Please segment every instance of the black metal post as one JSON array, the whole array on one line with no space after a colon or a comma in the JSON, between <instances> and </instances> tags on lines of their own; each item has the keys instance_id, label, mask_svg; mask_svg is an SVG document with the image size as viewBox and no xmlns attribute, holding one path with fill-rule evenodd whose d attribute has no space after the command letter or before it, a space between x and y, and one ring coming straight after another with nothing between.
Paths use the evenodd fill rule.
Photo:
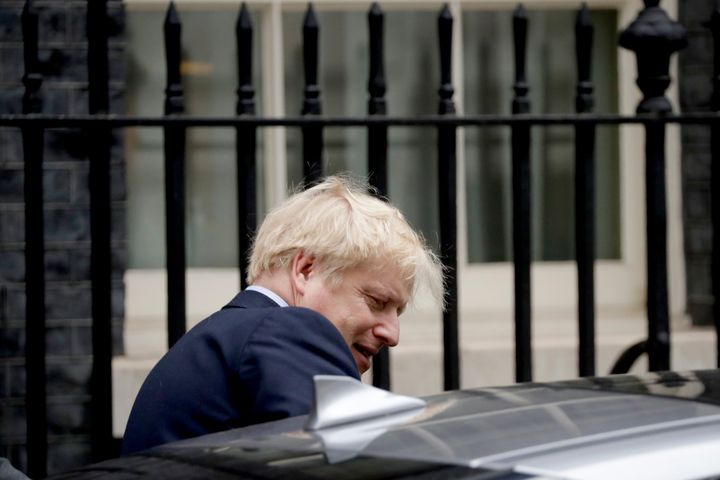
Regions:
<instances>
[{"instance_id":1,"label":"black metal post","mask_svg":"<svg viewBox=\"0 0 720 480\"><path fill-rule=\"evenodd\" d=\"M648 312L648 364L651 371L670 369L670 352L667 274L667 243L665 161L665 124L646 124L646 161L647 254ZM659 5L660 0L644 0L645 7L627 29L622 32L619 39L620 46L636 52L638 73L637 83L643 94L643 98L636 109L639 114L663 115L672 112L672 106L664 93L670 83L669 64L671 54L685 46L687 42L687 35L684 28L671 20Z\"/></svg>"},{"instance_id":2,"label":"black metal post","mask_svg":"<svg viewBox=\"0 0 720 480\"><path fill-rule=\"evenodd\" d=\"M237 200L238 210L238 249L241 288L247 287L247 278L248 256L251 245L251 240L257 225L256 188L256 126L244 126L236 129ZM253 26L245 3L243 1L236 25L236 32L238 63L238 72L239 84L237 92L237 101L236 114L243 116L255 116L255 103L254 96L255 92L252 82L252 46Z\"/></svg>"},{"instance_id":3,"label":"black metal post","mask_svg":"<svg viewBox=\"0 0 720 480\"><path fill-rule=\"evenodd\" d=\"M318 47L319 27L312 3L309 3L303 23L303 55L305 82L303 105L301 115L321 115L321 109L320 90L318 84ZM316 126L303 126L302 130L303 144L303 170L306 187L318 182L323 173L322 157L323 145L323 134L322 127Z\"/></svg>"},{"instance_id":4,"label":"black metal post","mask_svg":"<svg viewBox=\"0 0 720 480\"><path fill-rule=\"evenodd\" d=\"M595 125L575 125L575 223L576 257L578 276L578 326L579 336L578 367L580 376L591 376L595 374L595 297L594 272L595 250L595 164L594 156ZM593 27L587 6L584 2L578 14L575 27L576 39L576 55L578 74L576 101L576 113L592 113L594 102L591 75L593 32Z\"/></svg>"},{"instance_id":5,"label":"black metal post","mask_svg":"<svg viewBox=\"0 0 720 480\"><path fill-rule=\"evenodd\" d=\"M386 84L384 68L384 14L378 3L374 2L368 14L370 49L368 88L369 97L368 104L368 115L385 115L387 111L387 105L385 96L386 90ZM377 190L380 195L387 196L388 192L387 179L387 126L369 126L368 131L368 166L370 182Z\"/></svg>"},{"instance_id":6,"label":"black metal post","mask_svg":"<svg viewBox=\"0 0 720 480\"><path fill-rule=\"evenodd\" d=\"M648 354L649 370L653 371L670 369L669 309L668 305L667 270L667 225L665 171L665 127L660 125L647 125L645 150L646 160L646 170L645 174L647 217L646 231L647 239L647 270L648 292L647 306L648 322Z\"/></svg>"},{"instance_id":7,"label":"black metal post","mask_svg":"<svg viewBox=\"0 0 720 480\"><path fill-rule=\"evenodd\" d=\"M531 326L531 280L530 275L531 253L530 166L530 127L526 125L514 125L511 131L512 153L513 224L513 250L515 301L515 339L516 349L515 362L516 382L530 381L532 377ZM527 94L529 89L525 72L527 28L528 21L525 8L520 3L513 14L513 27L515 62L515 82L513 87L515 94L512 104L512 114L529 114L530 104Z\"/></svg>"},{"instance_id":8,"label":"black metal post","mask_svg":"<svg viewBox=\"0 0 720 480\"><path fill-rule=\"evenodd\" d=\"M44 248L43 177L43 140L44 132L41 127L23 127L22 132L24 159L25 240L26 295L25 356L26 380L27 469L30 478L41 478L47 476L47 409L46 386L46 328ZM22 22L25 72L22 80L25 87L22 109L24 114L42 112L42 98L40 92L42 78L38 66L38 15L30 0L25 3L21 18Z\"/></svg>"},{"instance_id":9,"label":"black metal post","mask_svg":"<svg viewBox=\"0 0 720 480\"><path fill-rule=\"evenodd\" d=\"M170 347L186 332L186 296L185 217L185 150L186 132L184 127L169 126L164 128L166 226L166 247L168 302L168 346ZM167 81L164 111L165 115L176 115L184 112L184 102L180 71L181 55L181 24L174 3L170 2L164 25L167 72Z\"/></svg>"},{"instance_id":10,"label":"black metal post","mask_svg":"<svg viewBox=\"0 0 720 480\"><path fill-rule=\"evenodd\" d=\"M720 231L720 187L720 126L716 121L710 124L711 140L711 176L712 180L711 203L713 232L712 247L712 269L712 291L714 299L713 310L713 315L717 341L716 348L716 364L720 368ZM716 0L711 18L707 25L712 31L714 41L713 62L714 67L713 80L713 92L710 104L711 111L720 112L720 0Z\"/></svg>"},{"instance_id":11,"label":"black metal post","mask_svg":"<svg viewBox=\"0 0 720 480\"><path fill-rule=\"evenodd\" d=\"M114 456L112 430L112 385L111 262L110 152L111 144L111 131L107 128L90 128L88 132L90 207L91 225L92 334L93 352L91 415L92 457L95 462ZM89 114L107 114L109 109L108 74L108 32L106 0L87 1L88 71L89 87Z\"/></svg>"},{"instance_id":12,"label":"black metal post","mask_svg":"<svg viewBox=\"0 0 720 480\"><path fill-rule=\"evenodd\" d=\"M447 269L445 296L446 308L443 315L444 377L444 389L451 390L460 388L460 367L458 317L457 261L457 209L456 200L457 196L456 175L456 126L439 126L438 131L438 166L441 258ZM454 89L452 85L451 71L453 18L449 7L445 3L438 17L441 83L438 93L440 97L438 111L440 115L455 115L455 108L453 100Z\"/></svg>"},{"instance_id":13,"label":"black metal post","mask_svg":"<svg viewBox=\"0 0 720 480\"><path fill-rule=\"evenodd\" d=\"M384 69L384 15L378 3L374 2L368 14L370 53L368 87L369 98L368 103L368 115L386 115L386 101L385 97L386 87ZM369 126L367 130L368 134L368 174L370 183L381 198L387 198L388 193L387 182L387 167L388 129L384 126ZM387 390L391 389L390 370L390 351L386 348L380 351L373 360L373 385Z\"/></svg>"}]
</instances>

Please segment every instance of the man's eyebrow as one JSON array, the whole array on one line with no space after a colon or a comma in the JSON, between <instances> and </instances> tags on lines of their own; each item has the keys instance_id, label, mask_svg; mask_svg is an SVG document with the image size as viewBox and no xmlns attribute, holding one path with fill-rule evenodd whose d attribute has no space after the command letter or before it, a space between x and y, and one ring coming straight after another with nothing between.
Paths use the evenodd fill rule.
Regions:
<instances>
[{"instance_id":1,"label":"man's eyebrow","mask_svg":"<svg viewBox=\"0 0 720 480\"><path fill-rule=\"evenodd\" d=\"M391 302L398 305L398 313L401 314L406 310L408 300L401 295L391 289L369 286L364 289L365 294L374 297L379 297L379 299L385 302Z\"/></svg>"},{"instance_id":2,"label":"man's eyebrow","mask_svg":"<svg viewBox=\"0 0 720 480\"><path fill-rule=\"evenodd\" d=\"M409 296L403 294L404 289L397 289L384 285L379 281L371 281L359 288L366 294L376 295L384 299L393 301L402 304L408 304Z\"/></svg>"},{"instance_id":3,"label":"man's eyebrow","mask_svg":"<svg viewBox=\"0 0 720 480\"><path fill-rule=\"evenodd\" d=\"M365 293L370 295L379 297L384 300L393 300L393 301L402 299L397 293L391 289L379 286L368 285L364 289Z\"/></svg>"},{"instance_id":4,"label":"man's eyebrow","mask_svg":"<svg viewBox=\"0 0 720 480\"><path fill-rule=\"evenodd\" d=\"M361 288L365 291L369 293L375 293L380 294L386 292L388 289L381 286L374 282L368 282L368 283L362 286Z\"/></svg>"}]
</instances>

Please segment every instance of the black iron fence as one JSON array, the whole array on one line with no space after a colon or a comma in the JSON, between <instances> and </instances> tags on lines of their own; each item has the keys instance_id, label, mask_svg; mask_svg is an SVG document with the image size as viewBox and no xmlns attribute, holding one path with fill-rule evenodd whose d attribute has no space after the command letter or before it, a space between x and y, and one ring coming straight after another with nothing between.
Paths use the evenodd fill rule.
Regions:
<instances>
[{"instance_id":1,"label":"black iron fence","mask_svg":"<svg viewBox=\"0 0 720 480\"><path fill-rule=\"evenodd\" d=\"M167 77L164 117L137 117L108 114L108 47L105 0L88 1L87 17L89 48L89 115L43 115L38 55L37 14L28 0L22 17L25 55L23 115L0 115L0 126L18 127L22 131L25 161L26 279L27 288L26 333L27 410L28 463L32 476L44 476L47 452L45 344L43 193L42 179L44 131L56 128L79 128L88 131L90 164L93 370L91 380L93 456L98 460L112 455L111 406L110 186L109 163L112 130L127 127L162 127L164 131L168 318L168 337L170 346L185 332L185 131L192 127L233 127L236 131L239 242L238 251L245 253L256 224L256 137L259 129L274 127L301 128L304 175L309 185L323 175L323 131L327 128L363 128L367 130L369 179L382 196L387 194L388 129L396 126L436 128L440 225L440 255L447 268L446 309L443 314L444 388L459 388L460 366L458 339L456 136L457 128L499 126L511 129L516 381L531 381L531 260L530 141L534 129L550 125L573 126L575 133L575 229L578 278L579 376L595 375L595 301L594 272L595 251L594 158L595 130L598 125L639 124L645 127L647 236L648 340L627 349L612 371L626 372L640 355L647 354L651 370L670 369L665 189L665 130L667 124L695 124L712 130L712 159L720 159L720 116L715 113L674 113L664 93L669 84L669 58L686 44L684 28L670 20L657 1L645 0L645 8L620 37L620 45L637 53L638 85L643 95L635 116L593 114L593 85L590 79L593 27L588 9L582 5L575 24L577 72L576 113L564 115L530 115L529 85L525 74L527 15L520 5L513 16L515 75L512 115L456 116L451 69L453 16L446 5L439 14L440 83L437 115L410 117L386 116L383 50L383 11L374 3L368 12L370 61L367 116L334 118L322 116L318 71L318 24L312 5L308 6L303 25L305 84L301 117L269 118L256 116L252 69L252 23L246 7L241 8L236 27L238 64L237 117L185 117L181 73L181 22L171 2L165 22ZM713 111L720 111L720 6L708 23L716 39ZM373 377L376 386L390 387L388 354L376 360ZM712 189L713 220L720 225L719 189ZM719 294L718 255L713 255L714 294ZM246 255L240 254L240 274L246 271ZM715 309L715 325L720 328L719 309ZM714 253L720 238L713 236Z\"/></svg>"}]
</instances>

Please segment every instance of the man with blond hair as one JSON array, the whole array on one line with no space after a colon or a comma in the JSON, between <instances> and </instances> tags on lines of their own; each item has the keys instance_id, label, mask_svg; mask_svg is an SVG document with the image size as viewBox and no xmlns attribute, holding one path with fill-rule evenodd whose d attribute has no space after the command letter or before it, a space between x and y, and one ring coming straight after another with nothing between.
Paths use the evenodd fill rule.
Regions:
<instances>
[{"instance_id":1,"label":"man with blond hair","mask_svg":"<svg viewBox=\"0 0 720 480\"><path fill-rule=\"evenodd\" d=\"M123 441L123 453L131 453L175 440L307 413L312 403L312 379L314 375L344 375L357 378L370 368L372 359L382 348L396 346L399 340L399 316L422 284L440 300L442 296L442 270L438 259L395 207L367 193L367 186L339 177L330 177L313 187L294 195L267 215L254 240L247 276L249 287L237 295L230 303L186 333L149 373L134 403Z\"/></svg>"}]
</instances>

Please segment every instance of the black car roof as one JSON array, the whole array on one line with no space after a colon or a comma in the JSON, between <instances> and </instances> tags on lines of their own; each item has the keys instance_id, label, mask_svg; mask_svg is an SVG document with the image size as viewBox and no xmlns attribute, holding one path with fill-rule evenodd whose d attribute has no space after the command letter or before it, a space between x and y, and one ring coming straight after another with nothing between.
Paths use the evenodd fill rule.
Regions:
<instances>
[{"instance_id":1,"label":"black car roof","mask_svg":"<svg viewBox=\"0 0 720 480\"><path fill-rule=\"evenodd\" d=\"M357 421L311 430L304 427L313 423L313 416L303 416L224 432L170 444L130 458L119 459L89 467L66 478L91 478L123 472L118 478L142 477L169 478L165 473L181 471L184 478L400 478L450 478L513 479L534 477L551 478L610 478L623 471L623 478L701 478L720 474L720 383L720 370L705 370L679 373L667 372L587 378L560 382L530 383L494 388L466 389L424 397L427 406L401 412L383 414L374 419L352 412Z\"/></svg>"}]
</instances>

